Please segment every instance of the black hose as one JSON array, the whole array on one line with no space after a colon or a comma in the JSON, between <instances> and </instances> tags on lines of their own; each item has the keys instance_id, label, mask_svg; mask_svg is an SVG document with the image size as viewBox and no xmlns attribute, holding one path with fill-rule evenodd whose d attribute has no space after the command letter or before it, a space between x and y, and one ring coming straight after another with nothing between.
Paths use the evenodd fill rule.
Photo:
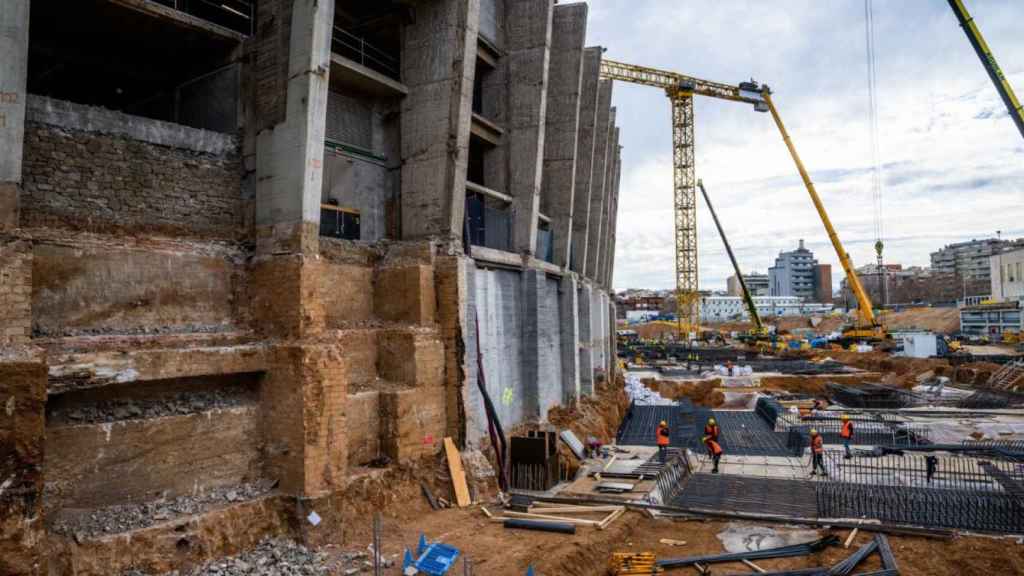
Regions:
<instances>
[{"instance_id":1,"label":"black hose","mask_svg":"<svg viewBox=\"0 0 1024 576\"><path fill-rule=\"evenodd\" d=\"M521 519L506 519L504 522L504 528L509 529L520 529L561 533L568 534L575 534L576 528L575 524L552 521Z\"/></svg>"}]
</instances>

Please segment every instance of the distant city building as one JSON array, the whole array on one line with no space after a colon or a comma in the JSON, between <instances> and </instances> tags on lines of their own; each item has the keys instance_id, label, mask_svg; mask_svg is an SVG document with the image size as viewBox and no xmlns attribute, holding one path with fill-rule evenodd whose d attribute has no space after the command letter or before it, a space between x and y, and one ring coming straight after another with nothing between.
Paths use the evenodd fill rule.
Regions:
<instances>
[{"instance_id":1,"label":"distant city building","mask_svg":"<svg viewBox=\"0 0 1024 576\"><path fill-rule=\"evenodd\" d=\"M867 264L856 269L858 278L875 307L887 307L911 304L937 304L952 303L963 298L965 294L973 295L980 291L988 293L988 283L974 280L957 279L953 273L938 273L927 267L914 266L904 267L900 264L891 263L885 265L880 269L877 264ZM842 302L851 307L856 307L856 301L844 278L841 282Z\"/></svg>"},{"instance_id":2,"label":"distant city building","mask_svg":"<svg viewBox=\"0 0 1024 576\"><path fill-rule=\"evenodd\" d=\"M950 273L968 280L981 280L988 281L991 277L990 256L1002 252L1024 248L1024 238L1011 241L991 238L950 244L935 252L931 253L931 267L934 272L941 273Z\"/></svg>"},{"instance_id":3,"label":"distant city building","mask_svg":"<svg viewBox=\"0 0 1024 576\"><path fill-rule=\"evenodd\" d=\"M1016 250L1002 252L989 257L990 267L991 293L991 299L1002 302L1024 300L1024 248Z\"/></svg>"},{"instance_id":4,"label":"distant city building","mask_svg":"<svg viewBox=\"0 0 1024 576\"><path fill-rule=\"evenodd\" d=\"M754 272L748 274L744 274L743 278L752 296L766 296L770 295L770 283L768 275ZM728 295L735 296L742 296L742 289L739 280L735 274L727 278L727 289Z\"/></svg>"},{"instance_id":5,"label":"distant city building","mask_svg":"<svg viewBox=\"0 0 1024 576\"><path fill-rule=\"evenodd\" d=\"M798 249L788 252L780 252L773 265L768 271L771 296L794 296L810 301L814 300L816 293L815 280L818 263L811 251L804 246L804 240L800 239Z\"/></svg>"},{"instance_id":6,"label":"distant city building","mask_svg":"<svg viewBox=\"0 0 1024 576\"><path fill-rule=\"evenodd\" d=\"M759 315L763 317L823 314L830 313L834 307L830 304L804 302L802 298L797 296L757 296L752 298ZM701 319L705 321L722 321L742 319L749 319L749 315L742 298L738 296L706 296L701 299Z\"/></svg>"},{"instance_id":7,"label":"distant city building","mask_svg":"<svg viewBox=\"0 0 1024 576\"><path fill-rule=\"evenodd\" d=\"M833 301L832 286L832 272L830 264L818 264L815 268L815 301L823 303L830 303Z\"/></svg>"}]
</instances>

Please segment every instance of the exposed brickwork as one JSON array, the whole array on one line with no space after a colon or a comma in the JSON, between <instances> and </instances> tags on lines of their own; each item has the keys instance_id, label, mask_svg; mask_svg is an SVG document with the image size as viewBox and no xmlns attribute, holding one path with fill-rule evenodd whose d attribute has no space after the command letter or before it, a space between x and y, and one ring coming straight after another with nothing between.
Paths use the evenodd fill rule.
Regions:
<instances>
[{"instance_id":1,"label":"exposed brickwork","mask_svg":"<svg viewBox=\"0 0 1024 576\"><path fill-rule=\"evenodd\" d=\"M317 284L317 299L323 304L326 328L337 328L354 325L371 319L373 315L373 268L366 266L362 266L331 263L321 259L309 263L309 268L306 273L310 274Z\"/></svg>"},{"instance_id":2,"label":"exposed brickwork","mask_svg":"<svg viewBox=\"0 0 1024 576\"><path fill-rule=\"evenodd\" d=\"M316 321L314 314L307 310L303 300L302 275L303 258L299 255L265 257L257 260L251 265L248 282L251 310L254 326L261 334L279 337L300 337L304 329Z\"/></svg>"},{"instance_id":3,"label":"exposed brickwork","mask_svg":"<svg viewBox=\"0 0 1024 576\"><path fill-rule=\"evenodd\" d=\"M0 495L0 574L16 576L46 574L46 562L43 554L45 545L42 504L46 386L46 361L36 352L8 347L0 352L0 475L4 488Z\"/></svg>"},{"instance_id":4,"label":"exposed brickwork","mask_svg":"<svg viewBox=\"0 0 1024 576\"><path fill-rule=\"evenodd\" d=\"M391 458L398 460L411 459L435 454L439 451L444 437L446 416L444 388L439 387L421 389L409 389L381 392L380 403L382 435L381 442L383 451Z\"/></svg>"},{"instance_id":5,"label":"exposed brickwork","mask_svg":"<svg viewBox=\"0 0 1024 576\"><path fill-rule=\"evenodd\" d=\"M348 395L347 382L344 376L344 353L338 345L297 344L277 346L272 353L271 367L261 387L261 401L264 408L264 433L268 443L266 467L269 476L280 479L280 488L287 493L302 496L320 495L343 485L347 468L347 445L345 435L345 406Z\"/></svg>"},{"instance_id":6,"label":"exposed brickwork","mask_svg":"<svg viewBox=\"0 0 1024 576\"><path fill-rule=\"evenodd\" d=\"M215 156L141 142L122 137L62 128L28 121L25 130L21 227L49 226L79 230L143 232L202 237L235 238L240 234L242 218L240 158L236 155Z\"/></svg>"},{"instance_id":7,"label":"exposed brickwork","mask_svg":"<svg viewBox=\"0 0 1024 576\"><path fill-rule=\"evenodd\" d=\"M0 344L20 344L27 343L31 335L32 254L30 245L26 242L8 239L0 239Z\"/></svg>"},{"instance_id":8,"label":"exposed brickwork","mask_svg":"<svg viewBox=\"0 0 1024 576\"><path fill-rule=\"evenodd\" d=\"M444 345L435 333L404 330L390 330L381 332L379 340L380 344L378 366L379 375L386 380L416 387L441 387L444 383Z\"/></svg>"},{"instance_id":9,"label":"exposed brickwork","mask_svg":"<svg viewBox=\"0 0 1024 576\"><path fill-rule=\"evenodd\" d=\"M435 292L433 266L423 265L381 268L377 273L376 286L374 293L374 310L377 316L385 320L424 325L429 325L435 323L437 302Z\"/></svg>"},{"instance_id":10,"label":"exposed brickwork","mask_svg":"<svg viewBox=\"0 0 1024 576\"><path fill-rule=\"evenodd\" d=\"M367 463L381 456L381 435L380 392L375 390L348 395L346 407L346 433L349 463L351 467Z\"/></svg>"},{"instance_id":11,"label":"exposed brickwork","mask_svg":"<svg viewBox=\"0 0 1024 576\"><path fill-rule=\"evenodd\" d=\"M446 434L456 439L461 446L463 442L465 414L462 399L462 390L466 372L467 353L463 336L465 300L467 293L466 260L455 255L438 259L435 265L437 312L440 334L444 348L444 375L446 403Z\"/></svg>"}]
</instances>

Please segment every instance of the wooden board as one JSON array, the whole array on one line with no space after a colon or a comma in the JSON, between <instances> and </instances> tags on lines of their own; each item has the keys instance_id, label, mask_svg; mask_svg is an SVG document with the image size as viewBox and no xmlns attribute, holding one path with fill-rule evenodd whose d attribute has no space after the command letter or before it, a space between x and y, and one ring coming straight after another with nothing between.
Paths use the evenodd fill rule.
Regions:
<instances>
[{"instance_id":1,"label":"wooden board","mask_svg":"<svg viewBox=\"0 0 1024 576\"><path fill-rule=\"evenodd\" d=\"M444 440L445 451L456 499L456 504L460 507L466 507L471 504L471 500L466 480L465 473L461 459L461 456L451 437L446 437Z\"/></svg>"}]
</instances>

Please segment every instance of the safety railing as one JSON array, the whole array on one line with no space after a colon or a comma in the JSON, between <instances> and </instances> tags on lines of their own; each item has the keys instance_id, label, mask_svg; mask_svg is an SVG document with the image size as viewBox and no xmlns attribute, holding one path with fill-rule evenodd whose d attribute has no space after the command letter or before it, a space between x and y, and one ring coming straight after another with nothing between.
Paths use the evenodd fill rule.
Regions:
<instances>
[{"instance_id":1,"label":"safety railing","mask_svg":"<svg viewBox=\"0 0 1024 576\"><path fill-rule=\"evenodd\" d=\"M332 51L350 60L396 80L400 80L400 61L398 57L381 49L366 41L363 37L357 36L335 25L332 36Z\"/></svg>"},{"instance_id":2,"label":"safety railing","mask_svg":"<svg viewBox=\"0 0 1024 576\"><path fill-rule=\"evenodd\" d=\"M250 37L254 32L255 12L255 2L244 0L150 0L159 4L224 27Z\"/></svg>"}]
</instances>

